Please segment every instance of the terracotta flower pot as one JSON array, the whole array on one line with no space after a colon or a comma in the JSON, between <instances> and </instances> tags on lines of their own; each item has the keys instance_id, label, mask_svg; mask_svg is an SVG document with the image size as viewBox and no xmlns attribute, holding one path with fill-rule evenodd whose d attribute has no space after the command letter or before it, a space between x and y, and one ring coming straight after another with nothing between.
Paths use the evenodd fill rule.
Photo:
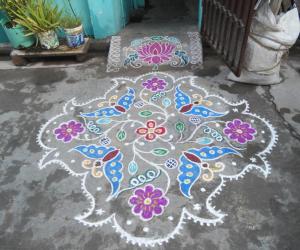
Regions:
<instances>
[{"instance_id":1,"label":"terracotta flower pot","mask_svg":"<svg viewBox=\"0 0 300 250\"><path fill-rule=\"evenodd\" d=\"M57 48L59 45L59 41L56 32L53 30L49 30L51 31L44 32L37 34L38 38L42 48L48 50Z\"/></svg>"},{"instance_id":2,"label":"terracotta flower pot","mask_svg":"<svg viewBox=\"0 0 300 250\"><path fill-rule=\"evenodd\" d=\"M79 47L80 46L84 44L85 40L84 41L83 26L81 25L75 28L70 29L66 28L64 29L65 31L66 38L68 47L73 48Z\"/></svg>"}]
</instances>

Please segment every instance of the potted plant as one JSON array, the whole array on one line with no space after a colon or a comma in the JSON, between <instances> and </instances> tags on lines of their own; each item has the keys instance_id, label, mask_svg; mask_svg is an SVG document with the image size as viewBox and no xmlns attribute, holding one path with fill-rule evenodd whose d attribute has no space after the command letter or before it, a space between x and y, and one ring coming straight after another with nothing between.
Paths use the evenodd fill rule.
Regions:
<instances>
[{"instance_id":1,"label":"potted plant","mask_svg":"<svg viewBox=\"0 0 300 250\"><path fill-rule=\"evenodd\" d=\"M31 35L29 35L29 36L25 34L26 31L24 27L16 22L15 19L17 18L16 13L18 13L17 6L24 8L27 4L27 0L0 0L0 24L2 25L5 32L13 48L19 49L31 47L35 42L36 40L35 36Z\"/></svg>"},{"instance_id":2,"label":"potted plant","mask_svg":"<svg viewBox=\"0 0 300 250\"><path fill-rule=\"evenodd\" d=\"M56 33L56 29L60 26L60 23L62 15L62 10L59 10L58 6L52 2L54 0L26 0L28 1L24 9L21 5L17 5L17 13L16 11L17 18L14 20L21 25L27 28L29 32L28 34L36 34L39 40L41 47L45 49L56 49L59 45L59 41Z\"/></svg>"},{"instance_id":3,"label":"potted plant","mask_svg":"<svg viewBox=\"0 0 300 250\"><path fill-rule=\"evenodd\" d=\"M75 48L80 46L84 44L85 40L84 39L83 28L81 20L77 16L70 2L70 0L68 0L68 4L72 13L71 15L68 11L67 13L62 19L61 24L64 29L65 34L67 42L67 45L71 48Z\"/></svg>"},{"instance_id":4,"label":"potted plant","mask_svg":"<svg viewBox=\"0 0 300 250\"><path fill-rule=\"evenodd\" d=\"M71 15L67 14L69 15L65 15L62 19L61 24L64 29L65 34L67 42L68 47L73 48L79 47L80 46L84 44L85 40L84 41L83 28L81 22L81 21L78 17Z\"/></svg>"}]
</instances>

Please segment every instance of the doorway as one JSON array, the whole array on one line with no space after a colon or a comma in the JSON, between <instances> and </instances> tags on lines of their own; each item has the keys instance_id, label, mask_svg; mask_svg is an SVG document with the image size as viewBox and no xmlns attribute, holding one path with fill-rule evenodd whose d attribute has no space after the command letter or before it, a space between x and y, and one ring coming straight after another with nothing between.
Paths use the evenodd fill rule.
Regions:
<instances>
[{"instance_id":1,"label":"doorway","mask_svg":"<svg viewBox=\"0 0 300 250\"><path fill-rule=\"evenodd\" d=\"M156 27L166 26L166 25L170 28L181 29L182 27L185 28L193 26L197 28L198 25L202 18L200 4L203 1L199 0L147 0L145 3L145 8L144 12L139 21L143 23L147 28Z\"/></svg>"}]
</instances>

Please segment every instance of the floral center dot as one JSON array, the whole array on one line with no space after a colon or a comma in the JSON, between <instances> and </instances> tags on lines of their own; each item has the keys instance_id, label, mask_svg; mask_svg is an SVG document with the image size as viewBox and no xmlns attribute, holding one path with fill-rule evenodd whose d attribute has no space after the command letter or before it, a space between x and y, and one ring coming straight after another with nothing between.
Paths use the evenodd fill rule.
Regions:
<instances>
[{"instance_id":1,"label":"floral center dot","mask_svg":"<svg viewBox=\"0 0 300 250\"><path fill-rule=\"evenodd\" d=\"M240 134L243 134L243 130L239 129L237 129L236 132Z\"/></svg>"},{"instance_id":2,"label":"floral center dot","mask_svg":"<svg viewBox=\"0 0 300 250\"><path fill-rule=\"evenodd\" d=\"M150 205L152 200L150 198L146 198L144 201L145 206L146 205Z\"/></svg>"},{"instance_id":3,"label":"floral center dot","mask_svg":"<svg viewBox=\"0 0 300 250\"><path fill-rule=\"evenodd\" d=\"M155 129L153 128L149 128L148 131L150 133L154 133Z\"/></svg>"},{"instance_id":4,"label":"floral center dot","mask_svg":"<svg viewBox=\"0 0 300 250\"><path fill-rule=\"evenodd\" d=\"M72 131L71 127L70 129L69 127L66 131L69 133L73 132Z\"/></svg>"}]
</instances>

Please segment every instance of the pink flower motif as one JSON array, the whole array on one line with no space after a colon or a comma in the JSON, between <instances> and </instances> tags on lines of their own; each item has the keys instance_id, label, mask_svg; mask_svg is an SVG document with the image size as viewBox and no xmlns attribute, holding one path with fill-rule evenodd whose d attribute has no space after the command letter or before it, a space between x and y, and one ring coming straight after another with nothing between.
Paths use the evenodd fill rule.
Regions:
<instances>
[{"instance_id":1,"label":"pink flower motif","mask_svg":"<svg viewBox=\"0 0 300 250\"><path fill-rule=\"evenodd\" d=\"M84 133L85 130L82 123L72 120L66 123L62 123L59 127L54 130L54 134L55 134L57 139L60 140L62 140L67 143L69 142L75 137L82 133Z\"/></svg>"},{"instance_id":2,"label":"pink flower motif","mask_svg":"<svg viewBox=\"0 0 300 250\"><path fill-rule=\"evenodd\" d=\"M167 84L164 80L157 77L153 77L152 79L148 79L145 83L144 81L142 85L146 88L152 91L152 92L156 92L161 90L165 90L163 89L165 88Z\"/></svg>"},{"instance_id":3,"label":"pink flower motif","mask_svg":"<svg viewBox=\"0 0 300 250\"><path fill-rule=\"evenodd\" d=\"M154 64L158 65L170 60L172 57L172 53L176 47L177 46L164 42L163 43L157 42L152 42L154 43L149 43L140 47L137 51L140 59L149 64Z\"/></svg>"},{"instance_id":4,"label":"pink flower motif","mask_svg":"<svg viewBox=\"0 0 300 250\"><path fill-rule=\"evenodd\" d=\"M253 128L252 128L250 124L246 122L242 122L241 120L237 119L227 123L226 127L223 131L230 139L238 142L241 144L243 144L247 142L247 141L251 141L255 139L254 134L256 134L256 130Z\"/></svg>"},{"instance_id":5,"label":"pink flower motif","mask_svg":"<svg viewBox=\"0 0 300 250\"><path fill-rule=\"evenodd\" d=\"M140 216L140 219L147 221L151 220L154 216L158 216L162 214L164 210L164 206L165 208L169 203L169 202L168 198L163 196L163 194L162 190L158 188L154 188L154 186L150 184L144 187L146 188L142 189L137 189L134 191L134 195L130 197L129 201L129 205L132 206L132 213L138 216Z\"/></svg>"}]
</instances>

